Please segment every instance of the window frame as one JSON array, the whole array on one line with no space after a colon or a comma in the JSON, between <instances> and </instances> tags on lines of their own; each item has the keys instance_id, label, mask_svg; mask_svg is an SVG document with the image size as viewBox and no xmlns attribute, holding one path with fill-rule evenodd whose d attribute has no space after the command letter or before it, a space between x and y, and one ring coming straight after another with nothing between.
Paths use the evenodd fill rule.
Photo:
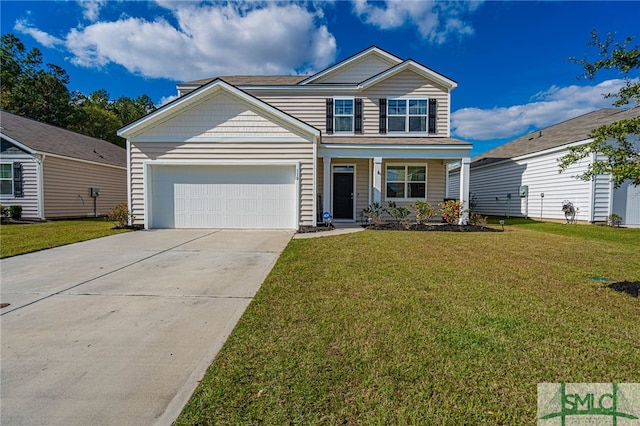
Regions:
<instances>
[{"instance_id":1,"label":"window frame","mask_svg":"<svg viewBox=\"0 0 640 426\"><path fill-rule=\"evenodd\" d=\"M15 198L14 177L14 169L13 162L1 162L0 167L3 166L8 165L10 170L10 177L8 178L2 178L0 175L0 181L4 181L7 180L11 183L10 184L11 193L1 193L0 191L0 197L3 198Z\"/></svg>"},{"instance_id":2,"label":"window frame","mask_svg":"<svg viewBox=\"0 0 640 426\"><path fill-rule=\"evenodd\" d=\"M415 97L400 97L398 98L387 98L386 104L386 132L396 134L425 135L429 135L429 98ZM410 117L424 117L425 129L424 131L410 131ZM410 114L410 101L424 101L426 105L426 109L424 114ZM390 118L404 117L404 130L400 131L391 129L390 122ZM400 101L404 101L404 106L405 114L392 114L390 104L392 102L397 102Z\"/></svg>"},{"instance_id":3,"label":"window frame","mask_svg":"<svg viewBox=\"0 0 640 426\"><path fill-rule=\"evenodd\" d=\"M427 200L428 163L408 162L393 162L385 164L385 201L393 201L410 202L420 200ZM403 182L404 193L405 197L388 197L388 182L396 183ZM408 169L411 167L424 167L425 181L414 181L408 180L409 176ZM404 166L404 181L390 180L388 178L388 170L390 166L395 167ZM424 183L424 197L409 197L405 196L409 193L409 185L412 183Z\"/></svg>"},{"instance_id":4,"label":"window frame","mask_svg":"<svg viewBox=\"0 0 640 426\"><path fill-rule=\"evenodd\" d=\"M348 134L353 135L355 131L355 97L333 97L333 134ZM351 114L338 114L337 109L338 101L351 101ZM351 117L351 130L338 130L337 119L343 117Z\"/></svg>"}]
</instances>

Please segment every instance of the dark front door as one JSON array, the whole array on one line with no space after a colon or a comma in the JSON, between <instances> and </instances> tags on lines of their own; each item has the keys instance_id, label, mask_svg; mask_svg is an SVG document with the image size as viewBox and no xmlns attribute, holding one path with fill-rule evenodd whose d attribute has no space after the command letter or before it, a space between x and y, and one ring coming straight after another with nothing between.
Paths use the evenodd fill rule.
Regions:
<instances>
[{"instance_id":1,"label":"dark front door","mask_svg":"<svg viewBox=\"0 0 640 426\"><path fill-rule=\"evenodd\" d=\"M353 204L354 200L353 185L354 174L352 173L334 172L333 177L333 219L354 219L353 212Z\"/></svg>"}]
</instances>

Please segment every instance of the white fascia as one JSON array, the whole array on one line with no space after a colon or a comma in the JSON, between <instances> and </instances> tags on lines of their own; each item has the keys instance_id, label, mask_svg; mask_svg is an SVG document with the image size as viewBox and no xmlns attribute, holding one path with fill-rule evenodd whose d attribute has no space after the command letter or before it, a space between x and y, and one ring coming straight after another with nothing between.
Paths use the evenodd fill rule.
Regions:
<instances>
[{"instance_id":1,"label":"white fascia","mask_svg":"<svg viewBox=\"0 0 640 426\"><path fill-rule=\"evenodd\" d=\"M7 135L3 133L0 135L9 142L13 144L17 147L26 152L32 155L36 155L37 152L31 148L23 144Z\"/></svg>"},{"instance_id":2,"label":"white fascia","mask_svg":"<svg viewBox=\"0 0 640 426\"><path fill-rule=\"evenodd\" d=\"M213 92L225 91L258 109L263 111L277 122L285 123L298 129L304 133L316 139L320 138L320 131L312 126L262 101L238 88L218 79L211 82L165 106L118 130L117 135L129 140L135 133L143 131L148 125L156 121L160 121L164 117L178 110L184 105L198 102L199 99L204 98Z\"/></svg>"}]
</instances>

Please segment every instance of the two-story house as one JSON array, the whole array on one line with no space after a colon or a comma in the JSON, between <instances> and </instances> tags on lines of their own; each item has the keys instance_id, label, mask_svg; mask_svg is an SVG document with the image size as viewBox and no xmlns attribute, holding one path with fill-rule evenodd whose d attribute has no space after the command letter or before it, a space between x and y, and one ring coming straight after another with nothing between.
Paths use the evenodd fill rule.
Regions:
<instances>
[{"instance_id":1,"label":"two-story house","mask_svg":"<svg viewBox=\"0 0 640 426\"><path fill-rule=\"evenodd\" d=\"M118 134L127 139L129 203L135 224L143 224L147 228L275 228L294 229L319 222L325 212L335 221L357 222L363 209L375 202L404 204L423 198L434 204L444 200L447 186L447 164L458 161L462 164L458 199L468 202L468 175L471 144L450 137L451 91L457 86L456 82L410 59L403 60L377 47L371 47L311 76L230 76L178 84L179 98L120 130Z\"/></svg>"}]
</instances>

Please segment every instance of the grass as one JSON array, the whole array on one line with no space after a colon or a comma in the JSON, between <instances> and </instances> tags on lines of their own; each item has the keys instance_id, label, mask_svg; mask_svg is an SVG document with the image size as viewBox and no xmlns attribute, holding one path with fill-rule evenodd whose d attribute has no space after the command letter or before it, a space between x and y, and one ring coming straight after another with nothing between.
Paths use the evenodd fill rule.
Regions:
<instances>
[{"instance_id":1,"label":"grass","mask_svg":"<svg viewBox=\"0 0 640 426\"><path fill-rule=\"evenodd\" d=\"M640 230L524 224L507 226L505 233L413 233L393 231L370 231L334 237L291 241L176 422L180 425L205 424L505 424L536 424L537 382L638 382L640 367L640 301L589 279L594 276L607 276L613 281L640 280Z\"/></svg>"},{"instance_id":2,"label":"grass","mask_svg":"<svg viewBox=\"0 0 640 426\"><path fill-rule=\"evenodd\" d=\"M1 224L0 229L0 257L4 258L64 245L120 233L128 231L112 229L114 224L103 219L92 219L70 220L48 222L29 224Z\"/></svg>"}]
</instances>

